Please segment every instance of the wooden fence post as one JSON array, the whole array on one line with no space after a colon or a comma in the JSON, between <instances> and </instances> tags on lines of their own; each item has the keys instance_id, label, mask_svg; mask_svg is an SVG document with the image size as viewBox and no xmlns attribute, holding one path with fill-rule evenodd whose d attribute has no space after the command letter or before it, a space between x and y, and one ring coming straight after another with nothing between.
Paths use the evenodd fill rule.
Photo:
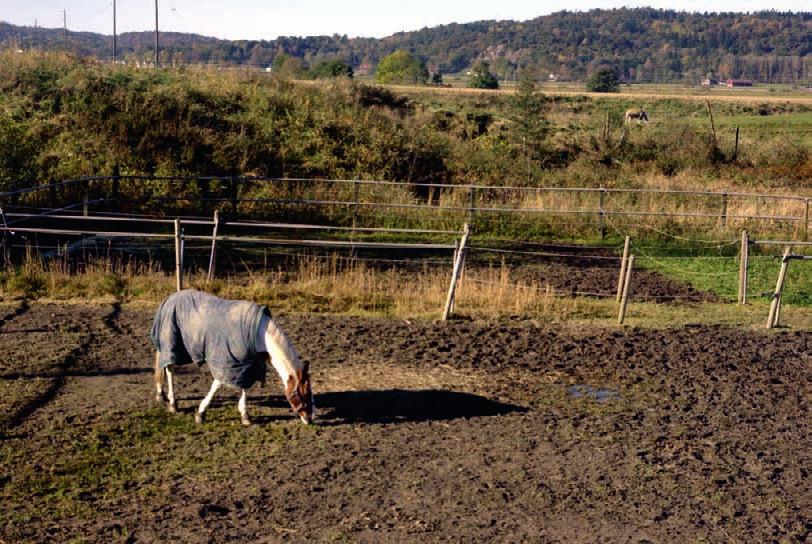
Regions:
<instances>
[{"instance_id":1,"label":"wooden fence post","mask_svg":"<svg viewBox=\"0 0 812 544\"><path fill-rule=\"evenodd\" d=\"M767 323L767 328L769 329L778 326L779 322L781 298L790 259L791 248L788 245L785 249L782 259L782 263L772 301Z\"/></svg>"},{"instance_id":2,"label":"wooden fence post","mask_svg":"<svg viewBox=\"0 0 812 544\"><path fill-rule=\"evenodd\" d=\"M606 214L605 209L605 199L606 193L605 189L601 186L599 194L599 233L602 240L605 238L605 218Z\"/></svg>"},{"instance_id":3,"label":"wooden fence post","mask_svg":"<svg viewBox=\"0 0 812 544\"><path fill-rule=\"evenodd\" d=\"M182 242L181 223L180 219L175 219L174 225L175 229L175 248L176 270L176 290L179 291L183 289L183 281Z\"/></svg>"},{"instance_id":4,"label":"wooden fence post","mask_svg":"<svg viewBox=\"0 0 812 544\"><path fill-rule=\"evenodd\" d=\"M622 325L624 323L628 299L628 294L630 285L630 281L633 269L634 255L630 255L624 280L624 284L618 318L618 323Z\"/></svg>"},{"instance_id":5,"label":"wooden fence post","mask_svg":"<svg viewBox=\"0 0 812 544\"><path fill-rule=\"evenodd\" d=\"M723 192L722 197L722 205L720 219L721 227L725 227L727 222L728 206L728 194Z\"/></svg>"},{"instance_id":6,"label":"wooden fence post","mask_svg":"<svg viewBox=\"0 0 812 544\"><path fill-rule=\"evenodd\" d=\"M89 214L89 180L85 179L82 183L83 195L83 216L87 217Z\"/></svg>"},{"instance_id":7,"label":"wooden fence post","mask_svg":"<svg viewBox=\"0 0 812 544\"><path fill-rule=\"evenodd\" d=\"M808 238L808 233L810 225L810 202L812 199L806 199L805 202L804 228L803 239L805 242Z\"/></svg>"},{"instance_id":8,"label":"wooden fence post","mask_svg":"<svg viewBox=\"0 0 812 544\"><path fill-rule=\"evenodd\" d=\"M456 253L456 258L454 263L451 281L447 297L442 319L447 320L451 312L454 302L456 286L461 270L465 252L467 240L470 233L470 228L468 222L464 226L463 235L458 249Z\"/></svg>"},{"instance_id":9,"label":"wooden fence post","mask_svg":"<svg viewBox=\"0 0 812 544\"><path fill-rule=\"evenodd\" d=\"M749 256L749 239L747 231L743 229L741 237L739 280L738 303L740 305L745 305L747 302L747 288L748 278Z\"/></svg>"},{"instance_id":10,"label":"wooden fence post","mask_svg":"<svg viewBox=\"0 0 812 544\"><path fill-rule=\"evenodd\" d=\"M219 210L214 210L214 222L212 236L212 240L209 265L207 277L206 284L213 279L215 270L216 250L216 243L219 224Z\"/></svg>"},{"instance_id":11,"label":"wooden fence post","mask_svg":"<svg viewBox=\"0 0 812 544\"><path fill-rule=\"evenodd\" d=\"M618 304L621 300L627 264L629 255L630 247L630 236L626 236L624 246L623 256L621 260L621 263L617 288L616 301Z\"/></svg>"},{"instance_id":12,"label":"wooden fence post","mask_svg":"<svg viewBox=\"0 0 812 544\"><path fill-rule=\"evenodd\" d=\"M352 233L354 236L357 223L359 212L360 203L359 198L359 186L358 179L354 179L354 209L352 223Z\"/></svg>"},{"instance_id":13,"label":"wooden fence post","mask_svg":"<svg viewBox=\"0 0 812 544\"><path fill-rule=\"evenodd\" d=\"M232 212L232 216L236 217L237 213L238 199L238 192L237 177L233 175L230 180L230 196Z\"/></svg>"},{"instance_id":14,"label":"wooden fence post","mask_svg":"<svg viewBox=\"0 0 812 544\"><path fill-rule=\"evenodd\" d=\"M473 222L475 203L475 191L473 186L469 186L469 201L468 220L468 224L472 224Z\"/></svg>"}]
</instances>

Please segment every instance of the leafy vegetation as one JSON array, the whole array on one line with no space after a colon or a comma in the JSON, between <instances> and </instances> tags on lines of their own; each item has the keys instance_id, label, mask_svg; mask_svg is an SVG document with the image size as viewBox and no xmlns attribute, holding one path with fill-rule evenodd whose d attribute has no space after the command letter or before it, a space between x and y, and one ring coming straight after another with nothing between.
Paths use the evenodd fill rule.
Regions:
<instances>
[{"instance_id":1,"label":"leafy vegetation","mask_svg":"<svg viewBox=\"0 0 812 544\"><path fill-rule=\"evenodd\" d=\"M615 69L607 67L603 67L594 72L587 82L586 86L588 91L593 92L601 92L605 93L612 92L619 92L620 81Z\"/></svg>"},{"instance_id":2,"label":"leafy vegetation","mask_svg":"<svg viewBox=\"0 0 812 544\"><path fill-rule=\"evenodd\" d=\"M357 72L373 68L386 56L401 49L410 52L442 73L462 72L484 59L499 77L511 77L519 65L542 74L554 73L564 80L584 80L599 67L608 64L618 68L621 81L638 82L689 80L695 83L710 73L722 78L746 78L767 83L808 83L812 69L810 55L809 26L812 14L766 11L754 13L695 13L647 8L579 11L564 11L526 21L486 21L447 25L400 33L381 39L340 36L284 37L272 41L256 40L227 41L193 34L169 33L162 35L162 62L166 64L203 63L226 63L268 66L281 54L297 58L304 68L326 59L338 59L350 65ZM0 23L0 45L24 48L36 47L60 50L64 45L61 29L39 29L36 36L34 28ZM131 61L148 62L154 58L154 37L149 31L119 35L118 45L121 56ZM111 38L92 33L69 33L69 47L74 53L106 59L112 56Z\"/></svg>"},{"instance_id":3,"label":"leafy vegetation","mask_svg":"<svg viewBox=\"0 0 812 544\"><path fill-rule=\"evenodd\" d=\"M491 73L489 63L482 61L474 66L469 77L468 86L472 88L487 89L499 89L499 83L495 75Z\"/></svg>"},{"instance_id":4,"label":"leafy vegetation","mask_svg":"<svg viewBox=\"0 0 812 544\"><path fill-rule=\"evenodd\" d=\"M424 84L428 81L429 73L424 63L418 58L407 51L400 50L393 53L383 58L377 68L375 75L375 80L379 83L420 84Z\"/></svg>"}]
</instances>

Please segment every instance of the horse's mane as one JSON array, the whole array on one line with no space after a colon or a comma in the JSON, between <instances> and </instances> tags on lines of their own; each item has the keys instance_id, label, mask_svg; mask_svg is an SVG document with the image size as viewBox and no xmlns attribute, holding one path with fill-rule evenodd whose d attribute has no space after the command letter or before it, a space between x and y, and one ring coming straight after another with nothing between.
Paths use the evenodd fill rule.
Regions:
<instances>
[{"instance_id":1,"label":"horse's mane","mask_svg":"<svg viewBox=\"0 0 812 544\"><path fill-rule=\"evenodd\" d=\"M276 325L273 319L268 319L267 332L285 360L285 364L291 369L293 374L302 369L302 364L296 351L292 343L282 329Z\"/></svg>"}]
</instances>

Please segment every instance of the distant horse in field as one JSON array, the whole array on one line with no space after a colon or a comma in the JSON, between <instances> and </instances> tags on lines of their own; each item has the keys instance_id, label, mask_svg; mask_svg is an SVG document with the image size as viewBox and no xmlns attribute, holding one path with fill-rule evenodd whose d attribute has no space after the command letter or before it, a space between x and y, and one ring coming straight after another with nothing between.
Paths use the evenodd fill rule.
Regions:
<instances>
[{"instance_id":1,"label":"distant horse in field","mask_svg":"<svg viewBox=\"0 0 812 544\"><path fill-rule=\"evenodd\" d=\"M303 364L288 337L273 321L267 308L250 302L225 300L196 290L184 290L173 294L162 302L155 315L150 337L156 349L155 367L156 402L168 401L169 412L177 412L173 383L173 373L176 365L207 362L213 381L209 392L202 401L195 414L196 423L203 424L206 409L220 387L225 385L241 389L238 408L243 426L252 424L247 409L247 390L257 381L265 383L266 363L270 362L282 381L286 397L293 411L304 423L311 424L315 416L315 408L309 374L309 363ZM164 380L167 386L166 395L163 390Z\"/></svg>"},{"instance_id":2,"label":"distant horse in field","mask_svg":"<svg viewBox=\"0 0 812 544\"><path fill-rule=\"evenodd\" d=\"M630 109L625 112L624 120L627 125L632 123L633 121L639 124L648 124L649 120L647 113L641 108L639 109Z\"/></svg>"}]
</instances>

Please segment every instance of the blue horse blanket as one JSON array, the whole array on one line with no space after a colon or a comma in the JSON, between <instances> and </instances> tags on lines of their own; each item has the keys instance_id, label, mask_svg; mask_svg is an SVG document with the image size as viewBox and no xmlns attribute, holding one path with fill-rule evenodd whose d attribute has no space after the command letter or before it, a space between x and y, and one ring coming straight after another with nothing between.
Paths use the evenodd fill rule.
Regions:
<instances>
[{"instance_id":1,"label":"blue horse blanket","mask_svg":"<svg viewBox=\"0 0 812 544\"><path fill-rule=\"evenodd\" d=\"M162 369L172 364L207 363L213 377L223 383L245 389L250 387L257 381L264 383L266 372L266 359L258 355L256 350L259 324L264 315L271 316L267 308L248 301L229 301L200 291L189 289L177 292L163 301L156 312L150 336L153 344L159 352L159 364Z\"/></svg>"}]
</instances>

